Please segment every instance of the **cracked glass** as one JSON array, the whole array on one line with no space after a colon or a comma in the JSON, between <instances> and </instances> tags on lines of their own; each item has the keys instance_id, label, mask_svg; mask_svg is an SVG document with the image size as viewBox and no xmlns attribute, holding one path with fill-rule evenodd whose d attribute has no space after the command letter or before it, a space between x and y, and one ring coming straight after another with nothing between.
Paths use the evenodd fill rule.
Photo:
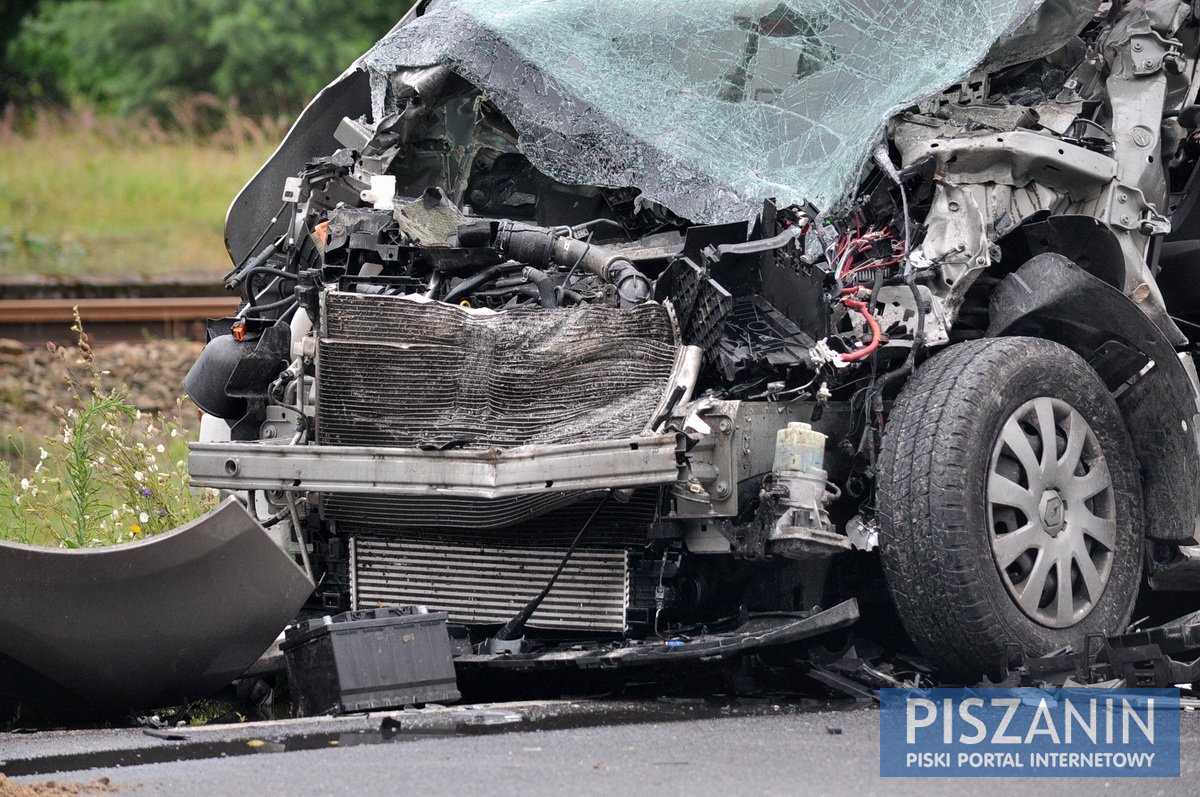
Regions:
<instances>
[{"instance_id":1,"label":"cracked glass","mask_svg":"<svg viewBox=\"0 0 1200 797\"><path fill-rule=\"evenodd\" d=\"M440 0L414 21L392 32L363 57L371 77L373 113L378 120L401 105L394 78L401 69L444 64L481 89L515 125L523 153L542 171L563 183L639 188L645 196L700 224L752 219L768 197L782 205L809 202L825 210L847 194L890 115L964 79L987 58L997 41L1024 33L1027 45L1034 12L1056 11L1072 20L1094 3L1028 0L789 0L782 2L587 0Z\"/></svg>"}]
</instances>

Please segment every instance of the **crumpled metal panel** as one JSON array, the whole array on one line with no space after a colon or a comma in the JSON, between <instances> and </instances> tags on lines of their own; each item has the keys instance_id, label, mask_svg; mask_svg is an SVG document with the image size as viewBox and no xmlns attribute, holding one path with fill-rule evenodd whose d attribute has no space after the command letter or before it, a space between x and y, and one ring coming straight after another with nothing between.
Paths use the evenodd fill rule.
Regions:
<instances>
[{"instance_id":1,"label":"crumpled metal panel","mask_svg":"<svg viewBox=\"0 0 1200 797\"><path fill-rule=\"evenodd\" d=\"M113 709L154 707L209 694L241 675L268 647L303 604L315 585L285 552L280 549L237 501L231 498L210 513L169 533L110 548L69 550L0 543L0 660L19 664L3 668L11 677L0 685L0 702L28 700L28 691L20 681L22 672L37 674L36 690L45 695L49 682L94 708Z\"/></svg>"},{"instance_id":2,"label":"crumpled metal panel","mask_svg":"<svg viewBox=\"0 0 1200 797\"><path fill-rule=\"evenodd\" d=\"M481 88L517 127L522 151L543 171L564 183L640 187L647 196L700 224L753 218L767 196L783 204L808 201L826 209L855 183L860 166L892 114L965 78L999 42L1001 51L1036 51L1045 38L1021 24L1046 3L1041 0L680 0L669 3L617 0L540 3L527 0L438 0L420 17L388 34L361 61L371 75L373 112L377 120L399 109L401 89L391 78L405 68L445 64ZM1048 18L1069 27L1095 7L1095 0L1052 0Z\"/></svg>"}]
</instances>

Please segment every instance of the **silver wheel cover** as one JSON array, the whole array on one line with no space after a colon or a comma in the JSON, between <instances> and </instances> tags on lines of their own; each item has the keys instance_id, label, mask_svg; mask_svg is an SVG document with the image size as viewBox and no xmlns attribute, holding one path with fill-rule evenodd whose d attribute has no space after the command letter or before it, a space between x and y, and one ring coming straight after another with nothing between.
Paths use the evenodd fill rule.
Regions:
<instances>
[{"instance_id":1,"label":"silver wheel cover","mask_svg":"<svg viewBox=\"0 0 1200 797\"><path fill-rule=\"evenodd\" d=\"M990 547L997 568L1013 600L1027 616L1047 627L1066 628L1083 620L1099 600L1110 577L1116 538L1115 497L1109 470L1097 438L1086 420L1065 401L1041 396L1024 403L1004 422L992 452L986 487L986 504Z\"/></svg>"}]
</instances>

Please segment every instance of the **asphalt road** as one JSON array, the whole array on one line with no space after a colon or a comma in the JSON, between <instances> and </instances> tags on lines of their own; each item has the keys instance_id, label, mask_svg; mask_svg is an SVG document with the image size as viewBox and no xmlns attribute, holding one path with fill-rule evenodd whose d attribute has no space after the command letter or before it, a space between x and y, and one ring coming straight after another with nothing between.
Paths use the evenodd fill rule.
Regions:
<instances>
[{"instance_id":1,"label":"asphalt road","mask_svg":"<svg viewBox=\"0 0 1200 797\"><path fill-rule=\"evenodd\" d=\"M1182 714L1183 776L1178 779L890 779L883 783L878 776L878 712L872 707L852 706L843 709L761 705L737 709L681 704L560 704L527 704L474 711L468 708L398 715L401 731L386 742L379 732L381 716L181 731L182 740L155 739L136 730L72 732L0 739L0 760L26 767L65 761L72 767L117 755L127 762L181 754L237 753L223 757L92 768L17 777L18 782L84 783L106 776L126 794L325 795L482 793L491 795L630 794L731 796L757 794L943 795L1020 793L1025 796L1073 793L1117 795L1200 794L1200 712Z\"/></svg>"}]
</instances>

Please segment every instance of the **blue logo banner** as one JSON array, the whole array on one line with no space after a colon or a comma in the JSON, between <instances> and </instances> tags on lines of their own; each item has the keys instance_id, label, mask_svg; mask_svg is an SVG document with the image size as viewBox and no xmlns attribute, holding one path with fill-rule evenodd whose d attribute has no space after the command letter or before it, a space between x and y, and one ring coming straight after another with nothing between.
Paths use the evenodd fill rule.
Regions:
<instances>
[{"instance_id":1,"label":"blue logo banner","mask_svg":"<svg viewBox=\"0 0 1200 797\"><path fill-rule=\"evenodd\" d=\"M1176 689L1089 689L1085 688L973 689L880 689L880 775L884 777L1178 777L1180 773L1180 697Z\"/></svg>"}]
</instances>

